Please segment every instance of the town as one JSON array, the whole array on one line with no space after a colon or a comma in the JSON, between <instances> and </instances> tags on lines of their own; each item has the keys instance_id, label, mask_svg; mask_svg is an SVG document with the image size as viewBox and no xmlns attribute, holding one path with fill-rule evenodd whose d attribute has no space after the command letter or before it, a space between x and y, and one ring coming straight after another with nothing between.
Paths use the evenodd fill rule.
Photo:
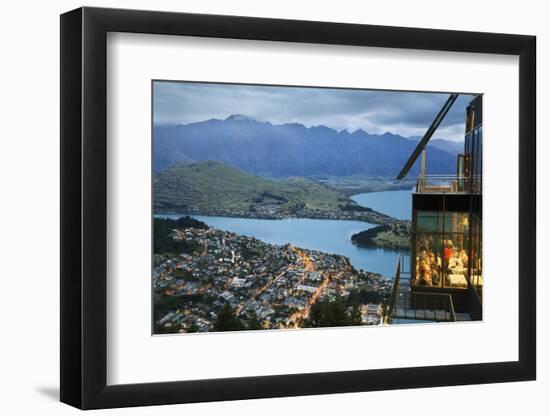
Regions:
<instances>
[{"instance_id":1,"label":"town","mask_svg":"<svg viewBox=\"0 0 550 417\"><path fill-rule=\"evenodd\" d=\"M261 203L259 204L250 204L246 209L217 207L208 208L191 206L183 207L185 208L178 207L174 213L179 213L184 212L193 215L218 216L228 217L270 219L301 218L339 220L353 220L366 222L376 224L384 224L403 223L403 222L379 212L357 205L343 205L337 209L320 209L310 208L302 205L298 207L289 207L279 204L270 203L272 204ZM165 214L169 214L171 210L164 210Z\"/></svg>"},{"instance_id":2,"label":"town","mask_svg":"<svg viewBox=\"0 0 550 417\"><path fill-rule=\"evenodd\" d=\"M203 223L194 227L177 227L170 229L168 239L185 245L186 250L181 253L169 253L155 249L153 275L154 305L154 333L181 333L238 330L283 329L348 325L379 325L391 291L391 281L378 274L355 269L346 257L285 245L271 245L254 238L210 228Z\"/></svg>"}]
</instances>

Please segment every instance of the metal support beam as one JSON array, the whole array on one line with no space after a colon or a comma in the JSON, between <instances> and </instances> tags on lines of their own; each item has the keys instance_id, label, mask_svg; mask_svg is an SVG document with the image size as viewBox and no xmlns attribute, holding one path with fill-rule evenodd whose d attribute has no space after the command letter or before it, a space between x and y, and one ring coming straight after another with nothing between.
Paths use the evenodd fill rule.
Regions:
<instances>
[{"instance_id":1,"label":"metal support beam","mask_svg":"<svg viewBox=\"0 0 550 417\"><path fill-rule=\"evenodd\" d=\"M400 180L406 176L414 163L423 149L424 149L434 133L456 100L459 94L451 94L420 141L414 151L411 155L399 174L396 179Z\"/></svg>"}]
</instances>

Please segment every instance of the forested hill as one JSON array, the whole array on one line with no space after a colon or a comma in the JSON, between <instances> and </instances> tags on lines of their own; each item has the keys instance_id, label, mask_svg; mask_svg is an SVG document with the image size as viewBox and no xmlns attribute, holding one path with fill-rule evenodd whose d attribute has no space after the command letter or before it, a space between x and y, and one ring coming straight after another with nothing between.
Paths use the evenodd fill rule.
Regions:
<instances>
[{"instance_id":1,"label":"forested hill","mask_svg":"<svg viewBox=\"0 0 550 417\"><path fill-rule=\"evenodd\" d=\"M168 212L172 211L209 213L215 211L226 210L232 213L236 212L260 210L274 210L278 212L295 212L303 208L314 210L336 210L351 205L360 209L355 202L336 191L315 182L302 178L294 178L283 181L270 181L215 161L207 161L196 163L175 165L157 175L154 180L154 199L156 212Z\"/></svg>"}]
</instances>

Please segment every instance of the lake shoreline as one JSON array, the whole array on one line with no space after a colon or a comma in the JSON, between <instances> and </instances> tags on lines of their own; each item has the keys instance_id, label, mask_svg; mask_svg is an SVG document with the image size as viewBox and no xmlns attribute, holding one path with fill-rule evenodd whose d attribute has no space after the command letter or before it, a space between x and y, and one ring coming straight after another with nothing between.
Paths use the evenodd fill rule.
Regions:
<instances>
[{"instance_id":1,"label":"lake shoreline","mask_svg":"<svg viewBox=\"0 0 550 417\"><path fill-rule=\"evenodd\" d=\"M410 241L411 227L410 223L405 223L401 224L379 225L360 232L351 236L352 243L361 247L372 247L405 250L410 250Z\"/></svg>"},{"instance_id":2,"label":"lake shoreline","mask_svg":"<svg viewBox=\"0 0 550 417\"><path fill-rule=\"evenodd\" d=\"M201 216L222 217L246 219L278 220L291 219L333 220L338 221L358 221L373 224L385 224L399 222L400 220L376 211L326 211L312 212L307 215L280 214L282 213L271 214L248 212L239 212L237 213L226 210L204 210L196 211L190 210L177 209L173 210L154 211L154 216L171 216L183 213L190 216Z\"/></svg>"},{"instance_id":3,"label":"lake shoreline","mask_svg":"<svg viewBox=\"0 0 550 417\"><path fill-rule=\"evenodd\" d=\"M407 239L401 239L401 244L397 245L392 244L392 238L386 230L379 230L385 233L382 239L373 237L374 244L359 244L353 241L352 236L380 227L410 227L410 221L389 217L392 221L379 224L362 219L352 218L340 219L336 218L285 216L273 216L266 218L238 215L210 215L179 211L181 212L156 212L153 217L163 217L174 218L187 215L202 221L210 227L233 232L241 235L252 236L267 243L282 245L290 243L296 246L346 256L356 268L381 274L390 278L393 274L397 257L401 254L410 250L406 243ZM405 198L410 198L405 194L398 194L394 197ZM410 205L405 202L400 204L410 211ZM397 191L385 191L385 193L393 193Z\"/></svg>"},{"instance_id":4,"label":"lake shoreline","mask_svg":"<svg viewBox=\"0 0 550 417\"><path fill-rule=\"evenodd\" d=\"M260 219L238 218L191 215L189 216L207 224L209 228L225 231L232 232L238 235L253 237L265 243L282 246L289 243L296 247L303 248L346 257L355 268L374 273L379 273L389 279L393 274L395 262L401 251L385 248L365 248L354 245L351 241L351 236L375 225L356 221L333 221L321 219ZM187 215L187 213L179 213L166 216L158 215L154 216L175 219Z\"/></svg>"},{"instance_id":5,"label":"lake shoreline","mask_svg":"<svg viewBox=\"0 0 550 417\"><path fill-rule=\"evenodd\" d=\"M399 220L405 220L410 221L412 213L412 193L410 188L406 189L385 191L376 191L365 193L361 193L350 196L351 199L357 204L363 207L369 207L372 211L380 212L389 217Z\"/></svg>"}]
</instances>

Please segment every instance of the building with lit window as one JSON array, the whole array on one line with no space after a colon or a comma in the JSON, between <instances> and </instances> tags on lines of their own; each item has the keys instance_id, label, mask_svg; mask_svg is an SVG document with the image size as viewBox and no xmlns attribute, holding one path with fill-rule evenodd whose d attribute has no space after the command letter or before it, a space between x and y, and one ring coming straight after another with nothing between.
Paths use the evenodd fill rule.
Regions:
<instances>
[{"instance_id":1,"label":"building with lit window","mask_svg":"<svg viewBox=\"0 0 550 417\"><path fill-rule=\"evenodd\" d=\"M386 323L400 323L414 321L443 321L482 320L482 289L483 285L482 262L482 95L476 96L466 108L465 138L464 151L457 156L456 174L430 176L426 171L426 145L437 127L458 96L452 94L407 162L398 178L403 178L420 155L421 159L421 170L412 197L412 230L410 255L401 257L398 261Z\"/></svg>"}]
</instances>

